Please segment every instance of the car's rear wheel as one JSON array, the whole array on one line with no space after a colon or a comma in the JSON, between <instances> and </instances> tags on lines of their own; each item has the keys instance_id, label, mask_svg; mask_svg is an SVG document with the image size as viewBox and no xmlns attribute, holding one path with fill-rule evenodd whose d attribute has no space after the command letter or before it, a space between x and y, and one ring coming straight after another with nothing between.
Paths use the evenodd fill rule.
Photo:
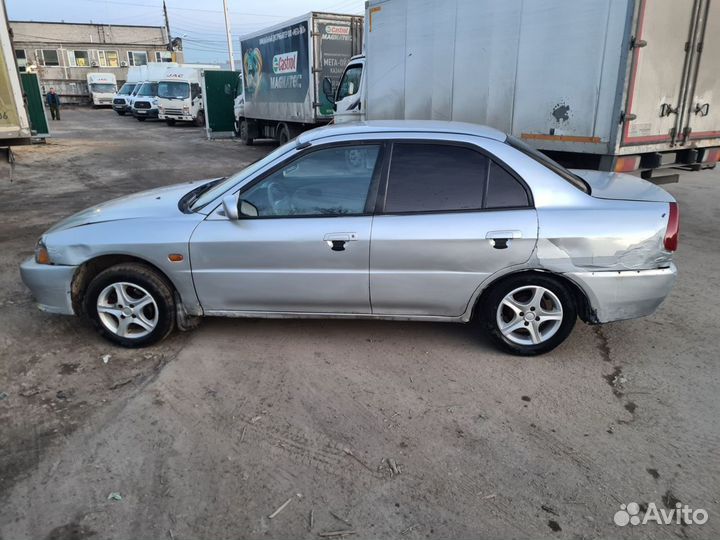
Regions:
<instances>
[{"instance_id":1,"label":"car's rear wheel","mask_svg":"<svg viewBox=\"0 0 720 540\"><path fill-rule=\"evenodd\" d=\"M484 305L483 320L492 339L503 349L513 354L531 356L548 352L562 343L573 329L577 316L577 308L572 292L561 281L549 276L531 276L523 275L505 279L491 290Z\"/></svg>"},{"instance_id":2,"label":"car's rear wheel","mask_svg":"<svg viewBox=\"0 0 720 540\"><path fill-rule=\"evenodd\" d=\"M85 312L92 321L99 333L112 342L125 347L142 347L158 342L170 334L175 325L175 304L172 290L163 277L149 267L134 263L126 263L111 267L98 274L91 282L86 292L84 303Z\"/></svg>"}]
</instances>

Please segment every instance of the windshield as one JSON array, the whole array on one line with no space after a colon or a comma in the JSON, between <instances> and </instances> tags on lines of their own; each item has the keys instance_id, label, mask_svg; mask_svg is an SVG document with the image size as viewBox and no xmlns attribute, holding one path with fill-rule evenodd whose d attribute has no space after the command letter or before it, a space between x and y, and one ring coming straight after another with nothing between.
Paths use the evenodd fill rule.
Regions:
<instances>
[{"instance_id":1,"label":"windshield","mask_svg":"<svg viewBox=\"0 0 720 540\"><path fill-rule=\"evenodd\" d=\"M94 83L90 85L91 91L98 93L116 93L116 85L109 83Z\"/></svg>"},{"instance_id":2,"label":"windshield","mask_svg":"<svg viewBox=\"0 0 720 540\"><path fill-rule=\"evenodd\" d=\"M279 147L265 157L257 161L221 182L215 185L210 189L199 196L191 205L190 210L197 211L201 209L236 184L252 175L279 157L295 148L297 141L292 141Z\"/></svg>"},{"instance_id":3,"label":"windshield","mask_svg":"<svg viewBox=\"0 0 720 540\"><path fill-rule=\"evenodd\" d=\"M140 96L153 96L151 97L157 96L158 88L158 83L145 82L141 87L137 95Z\"/></svg>"},{"instance_id":4,"label":"windshield","mask_svg":"<svg viewBox=\"0 0 720 540\"><path fill-rule=\"evenodd\" d=\"M121 88L118 93L118 94L125 95L129 95L134 89L136 85L135 83L125 83Z\"/></svg>"},{"instance_id":5,"label":"windshield","mask_svg":"<svg viewBox=\"0 0 720 540\"><path fill-rule=\"evenodd\" d=\"M547 168L551 170L566 181L585 193L590 194L591 190L589 184L580 177L572 173L546 155L528 145L523 141L515 137L507 135L507 143L511 146L522 152Z\"/></svg>"},{"instance_id":6,"label":"windshield","mask_svg":"<svg viewBox=\"0 0 720 540\"><path fill-rule=\"evenodd\" d=\"M158 83L158 97L173 99L184 99L190 97L190 86L188 82L170 81L166 81Z\"/></svg>"}]
</instances>

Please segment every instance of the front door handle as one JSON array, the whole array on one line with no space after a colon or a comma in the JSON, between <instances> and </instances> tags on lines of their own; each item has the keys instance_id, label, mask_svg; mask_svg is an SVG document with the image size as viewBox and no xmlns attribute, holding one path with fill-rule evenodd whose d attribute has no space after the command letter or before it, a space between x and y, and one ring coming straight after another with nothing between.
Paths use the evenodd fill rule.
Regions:
<instances>
[{"instance_id":1,"label":"front door handle","mask_svg":"<svg viewBox=\"0 0 720 540\"><path fill-rule=\"evenodd\" d=\"M357 233L347 232L349 233L331 233L325 234L323 239L332 251L344 251L346 242L355 241L357 240Z\"/></svg>"},{"instance_id":2,"label":"front door handle","mask_svg":"<svg viewBox=\"0 0 720 540\"><path fill-rule=\"evenodd\" d=\"M522 238L522 232L517 230L498 230L494 231L489 231L486 235L486 240L487 238L494 249L505 249L509 247L512 239L518 238Z\"/></svg>"}]
</instances>

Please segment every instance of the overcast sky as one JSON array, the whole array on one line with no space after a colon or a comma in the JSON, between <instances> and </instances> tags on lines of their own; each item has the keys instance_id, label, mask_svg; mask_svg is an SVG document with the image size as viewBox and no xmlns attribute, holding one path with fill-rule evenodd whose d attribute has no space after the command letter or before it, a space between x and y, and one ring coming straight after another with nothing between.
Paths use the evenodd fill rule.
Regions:
<instances>
[{"instance_id":1,"label":"overcast sky","mask_svg":"<svg viewBox=\"0 0 720 540\"><path fill-rule=\"evenodd\" d=\"M147 25L159 26L164 24L162 13L162 0L5 0L10 20L54 21ZM228 61L222 6L222 0L166 0L172 35L183 37L186 61L194 62L223 63ZM236 60L238 56L238 37L243 34L264 28L310 11L323 11L341 13L362 14L364 10L364 0L228 0Z\"/></svg>"}]
</instances>

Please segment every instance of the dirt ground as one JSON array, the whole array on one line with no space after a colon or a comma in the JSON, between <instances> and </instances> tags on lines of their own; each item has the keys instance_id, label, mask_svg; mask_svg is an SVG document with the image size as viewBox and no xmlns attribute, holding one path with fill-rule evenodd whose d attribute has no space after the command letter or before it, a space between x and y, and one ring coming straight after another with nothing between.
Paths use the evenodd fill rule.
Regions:
<instances>
[{"instance_id":1,"label":"dirt ground","mask_svg":"<svg viewBox=\"0 0 720 540\"><path fill-rule=\"evenodd\" d=\"M31 253L37 237L56 220L97 202L150 187L229 174L267 153L273 146L244 147L233 141L205 141L201 129L121 118L109 110L66 109L48 144L15 149L16 166L0 165L0 539L66 539L317 538L320 533L351 529L357 538L717 538L720 534L720 366L720 211L720 170L682 174L680 183L666 187L680 202L682 217L678 285L654 317L591 328L580 323L566 344L542 358L522 359L499 353L470 325L353 321L207 319L193 333L177 333L157 347L127 351L107 344L79 319L40 313L19 278L18 264ZM612 515L632 501L672 509L677 501L709 512L707 524L615 526Z\"/></svg>"}]
</instances>

